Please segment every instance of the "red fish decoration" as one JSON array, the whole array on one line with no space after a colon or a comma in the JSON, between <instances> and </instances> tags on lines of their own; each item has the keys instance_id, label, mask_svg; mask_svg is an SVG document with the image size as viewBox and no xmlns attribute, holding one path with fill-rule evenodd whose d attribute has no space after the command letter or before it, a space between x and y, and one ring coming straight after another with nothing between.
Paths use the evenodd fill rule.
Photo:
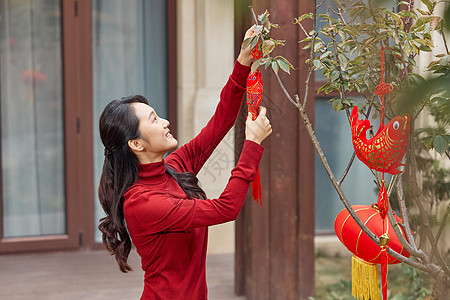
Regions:
<instances>
[{"instance_id":1,"label":"red fish decoration","mask_svg":"<svg viewBox=\"0 0 450 300\"><path fill-rule=\"evenodd\" d=\"M247 80L247 100L248 110L252 115L252 120L254 120L258 117L259 111L259 105L262 99L263 85L262 77L260 72L257 68L256 71L249 74ZM258 167L255 179L251 184L252 192L252 196L253 200L259 202L262 206L262 192L260 178L260 172ZM255 47L252 51L252 57L256 60L264 56L260 48L260 42L258 42Z\"/></svg>"},{"instance_id":2,"label":"red fish decoration","mask_svg":"<svg viewBox=\"0 0 450 300\"><path fill-rule=\"evenodd\" d=\"M403 172L397 169L404 164L399 163L404 156L408 143L408 138L411 120L409 115L395 117L385 126L380 125L379 129L375 136L369 140L366 137L366 133L370 126L370 120L358 120L358 107L356 106L352 109L351 119L352 141L357 157L370 168L382 172L386 172L392 174L397 174Z\"/></svg>"},{"instance_id":3,"label":"red fish decoration","mask_svg":"<svg viewBox=\"0 0 450 300\"><path fill-rule=\"evenodd\" d=\"M247 79L247 100L248 110L252 115L252 120L255 120L257 118L258 114L259 105L262 99L263 84L262 80L261 71L257 70L250 74Z\"/></svg>"}]
</instances>

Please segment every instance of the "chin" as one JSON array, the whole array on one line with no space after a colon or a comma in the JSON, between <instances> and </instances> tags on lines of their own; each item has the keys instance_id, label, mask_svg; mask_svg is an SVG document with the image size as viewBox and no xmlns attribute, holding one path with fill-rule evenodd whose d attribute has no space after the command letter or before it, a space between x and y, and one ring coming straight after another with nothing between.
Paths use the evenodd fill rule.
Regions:
<instances>
[{"instance_id":1,"label":"chin","mask_svg":"<svg viewBox=\"0 0 450 300\"><path fill-rule=\"evenodd\" d=\"M174 150L172 149L177 148L178 144L178 141L174 138L172 142L171 141L171 146L170 150Z\"/></svg>"}]
</instances>

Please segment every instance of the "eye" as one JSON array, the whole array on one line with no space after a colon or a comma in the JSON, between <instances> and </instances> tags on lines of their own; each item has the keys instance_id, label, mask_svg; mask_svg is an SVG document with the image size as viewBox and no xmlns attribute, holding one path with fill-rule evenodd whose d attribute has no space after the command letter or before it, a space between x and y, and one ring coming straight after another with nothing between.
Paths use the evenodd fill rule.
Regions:
<instances>
[{"instance_id":1,"label":"eye","mask_svg":"<svg viewBox=\"0 0 450 300\"><path fill-rule=\"evenodd\" d=\"M157 118L157 117L156 115L153 119L152 123L153 121L153 123L156 122Z\"/></svg>"},{"instance_id":2,"label":"eye","mask_svg":"<svg viewBox=\"0 0 450 300\"><path fill-rule=\"evenodd\" d=\"M395 121L393 124L393 129L395 130L399 129L400 125L398 121Z\"/></svg>"}]
</instances>

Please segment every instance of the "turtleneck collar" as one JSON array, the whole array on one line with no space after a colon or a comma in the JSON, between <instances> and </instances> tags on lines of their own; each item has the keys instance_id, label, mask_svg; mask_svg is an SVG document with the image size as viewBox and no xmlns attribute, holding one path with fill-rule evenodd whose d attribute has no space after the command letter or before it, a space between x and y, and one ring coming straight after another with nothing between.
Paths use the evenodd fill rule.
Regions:
<instances>
[{"instance_id":1,"label":"turtleneck collar","mask_svg":"<svg viewBox=\"0 0 450 300\"><path fill-rule=\"evenodd\" d=\"M167 178L165 162L163 159L162 161L153 163L145 164L140 164L139 167L139 181L141 181L145 183L154 184L159 184L164 182Z\"/></svg>"}]
</instances>

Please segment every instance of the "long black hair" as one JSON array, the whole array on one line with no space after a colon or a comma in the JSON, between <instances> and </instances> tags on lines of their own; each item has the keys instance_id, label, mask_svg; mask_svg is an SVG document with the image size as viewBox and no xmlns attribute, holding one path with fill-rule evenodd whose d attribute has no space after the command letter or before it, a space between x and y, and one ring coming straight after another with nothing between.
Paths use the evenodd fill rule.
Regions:
<instances>
[{"instance_id":1,"label":"long black hair","mask_svg":"<svg viewBox=\"0 0 450 300\"><path fill-rule=\"evenodd\" d=\"M114 255L121 271L125 273L132 270L127 261L131 248L131 240L124 221L123 204L123 194L138 180L139 166L138 159L128 146L128 141L140 137L139 126L139 121L132 108L131 103L143 103L148 105L147 99L140 95L134 95L111 101L105 108L100 117L99 126L101 139L105 148L104 152L105 156L98 192L100 203L106 214L104 218L100 219L99 229L102 233L103 244L110 253ZM198 185L198 178L192 173L179 173L172 168L166 165L167 173L173 177L189 198L206 199L206 194Z\"/></svg>"}]
</instances>

